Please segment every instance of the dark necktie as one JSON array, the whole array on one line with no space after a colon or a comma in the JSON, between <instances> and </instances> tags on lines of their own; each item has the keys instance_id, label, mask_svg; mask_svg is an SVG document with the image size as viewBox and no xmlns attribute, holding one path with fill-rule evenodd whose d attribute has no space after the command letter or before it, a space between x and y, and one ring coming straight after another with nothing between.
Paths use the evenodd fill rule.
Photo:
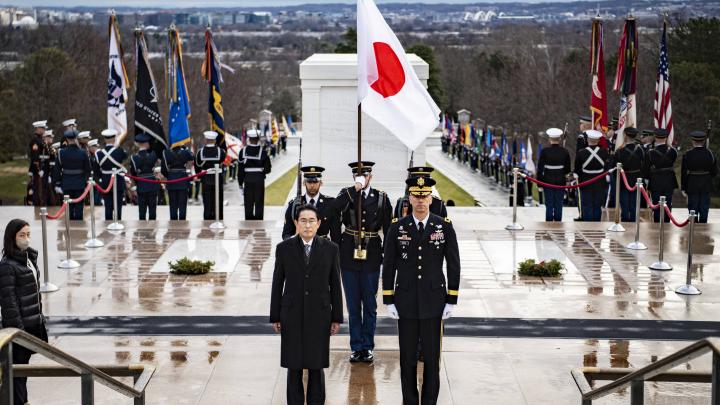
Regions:
<instances>
[{"instance_id":1,"label":"dark necktie","mask_svg":"<svg viewBox=\"0 0 720 405\"><path fill-rule=\"evenodd\" d=\"M310 244L306 244L304 245L305 259L305 263L306 265L309 264L310 254L311 250L311 246Z\"/></svg>"},{"instance_id":2,"label":"dark necktie","mask_svg":"<svg viewBox=\"0 0 720 405\"><path fill-rule=\"evenodd\" d=\"M419 233L424 233L424 226L423 222L419 222L418 225Z\"/></svg>"},{"instance_id":3,"label":"dark necktie","mask_svg":"<svg viewBox=\"0 0 720 405\"><path fill-rule=\"evenodd\" d=\"M313 206L315 205L315 201L314 198L311 198L310 202L308 203Z\"/></svg>"}]
</instances>

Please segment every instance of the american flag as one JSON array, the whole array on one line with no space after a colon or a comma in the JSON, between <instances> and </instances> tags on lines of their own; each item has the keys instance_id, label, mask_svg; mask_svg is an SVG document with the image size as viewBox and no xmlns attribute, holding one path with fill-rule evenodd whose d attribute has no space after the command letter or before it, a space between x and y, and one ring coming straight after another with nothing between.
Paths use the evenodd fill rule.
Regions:
<instances>
[{"instance_id":1,"label":"american flag","mask_svg":"<svg viewBox=\"0 0 720 405\"><path fill-rule=\"evenodd\" d=\"M668 55L666 41L666 23L664 23L660 46L660 54L656 87L654 109L654 124L656 128L667 129L670 133L668 139L669 144L675 144L674 139L674 134L672 118L671 95L670 91L669 68Z\"/></svg>"}]
</instances>

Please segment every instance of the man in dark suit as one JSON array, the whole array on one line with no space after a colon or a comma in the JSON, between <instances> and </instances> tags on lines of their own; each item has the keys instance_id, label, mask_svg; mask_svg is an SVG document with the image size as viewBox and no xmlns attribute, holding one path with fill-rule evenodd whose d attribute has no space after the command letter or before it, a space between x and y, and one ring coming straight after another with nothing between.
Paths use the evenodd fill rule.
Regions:
<instances>
[{"instance_id":1,"label":"man in dark suit","mask_svg":"<svg viewBox=\"0 0 720 405\"><path fill-rule=\"evenodd\" d=\"M277 244L271 296L270 321L276 333L281 333L281 366L287 368L287 405L302 405L320 405L325 403L324 368L329 368L329 354L330 336L336 334L343 319L339 256L337 245L323 238L315 237L321 224L317 209L311 205L304 205L298 209L294 221L298 230L298 235ZM303 385L303 369L308 369L308 384L306 397Z\"/></svg>"},{"instance_id":2,"label":"man in dark suit","mask_svg":"<svg viewBox=\"0 0 720 405\"><path fill-rule=\"evenodd\" d=\"M430 213L431 192L435 181L430 178L418 177L405 181L409 185L410 201L413 207L412 214L400 219L394 219L385 237L382 283L383 287L383 301L391 317L398 320L398 327L400 354L401 382L404 405L433 405L437 403L440 384L439 373L443 320L450 318L457 302L460 279L460 258L456 234L450 220ZM422 394L418 396L417 381L417 350L418 338L422 341L421 348L424 360ZM443 262L446 262L447 280L443 272Z\"/></svg>"}]
</instances>

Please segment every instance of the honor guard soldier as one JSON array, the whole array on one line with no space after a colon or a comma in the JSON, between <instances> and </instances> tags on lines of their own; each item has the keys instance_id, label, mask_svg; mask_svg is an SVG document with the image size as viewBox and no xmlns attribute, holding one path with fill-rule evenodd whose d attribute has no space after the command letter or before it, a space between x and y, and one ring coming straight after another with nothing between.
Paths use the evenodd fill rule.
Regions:
<instances>
[{"instance_id":1,"label":"honor guard soldier","mask_svg":"<svg viewBox=\"0 0 720 405\"><path fill-rule=\"evenodd\" d=\"M96 156L100 170L99 177L99 186L105 189L109 186L113 173L113 169L117 169L117 175L113 187L117 187L117 201L113 202L113 194L112 190L102 195L103 203L105 210L105 220L109 221L113 219L113 209L116 208L118 221L122 219L122 214L123 198L125 194L125 179L121 174L126 172L123 162L127 159L127 154L124 149L119 146L115 146L115 140L119 132L114 129L104 129L101 134L104 138L105 144L104 148L97 151Z\"/></svg>"},{"instance_id":2,"label":"honor guard soldier","mask_svg":"<svg viewBox=\"0 0 720 405\"><path fill-rule=\"evenodd\" d=\"M409 215L412 211L412 207L409 202L408 186L406 189L405 196L398 199L393 212L393 218L401 218ZM430 207L430 212L441 217L447 217L447 209L443 200L434 195L430 195L432 199ZM434 167L424 166L408 167L408 179L419 177L424 177L429 178L434 170Z\"/></svg>"},{"instance_id":3,"label":"honor guard soldier","mask_svg":"<svg viewBox=\"0 0 720 405\"><path fill-rule=\"evenodd\" d=\"M88 150L90 162L91 169L93 178L96 184L99 183L101 172L97 158L97 152L99 148L99 143L97 139L91 139L88 143ZM95 206L96 205L101 205L102 201L101 195L96 191L93 192Z\"/></svg>"},{"instance_id":4,"label":"honor guard soldier","mask_svg":"<svg viewBox=\"0 0 720 405\"><path fill-rule=\"evenodd\" d=\"M294 219L297 209L304 205L310 205L315 207L318 211L320 223L317 233L318 236L328 238L336 243L340 243L340 222L338 217L333 209L333 205L335 198L319 193L322 186L322 174L325 168L317 166L307 166L299 168L303 175L303 182L307 192L298 199L297 197L289 202L285 214L285 220L282 235L283 240L290 238L297 234Z\"/></svg>"},{"instance_id":5,"label":"honor guard soldier","mask_svg":"<svg viewBox=\"0 0 720 405\"><path fill-rule=\"evenodd\" d=\"M409 190L413 214L394 220L385 236L382 282L383 288L383 301L391 317L398 320L402 395L404 405L436 405L441 381L439 376L443 320L450 318L458 299L461 266L457 238L451 220L429 213L430 197L435 182L432 178L417 177L406 180ZM417 371L417 358L416 353L419 338L422 342L422 353L424 361L421 395L418 394ZM447 278L443 271L443 262L446 263Z\"/></svg>"},{"instance_id":6,"label":"honor guard soldier","mask_svg":"<svg viewBox=\"0 0 720 405\"><path fill-rule=\"evenodd\" d=\"M689 150L683 157L681 165L681 178L682 190L687 194L689 210L694 210L699 216L698 222L703 223L707 223L709 207L710 207L710 195L713 190L713 182L718 173L718 164L716 159L712 152L707 148L707 133L704 131L694 131L690 134L693 144L693 149Z\"/></svg>"},{"instance_id":7,"label":"honor guard soldier","mask_svg":"<svg viewBox=\"0 0 720 405\"><path fill-rule=\"evenodd\" d=\"M560 145L560 140L563 134L563 130L556 128L551 128L545 131L549 138L550 146L541 150L538 162L537 171L539 180L550 184L562 186L566 185L566 178L571 172L571 160L570 155L567 149ZM547 187L543 187L543 192L545 200L546 210L546 221L562 221L563 202L564 190Z\"/></svg>"},{"instance_id":8,"label":"honor guard soldier","mask_svg":"<svg viewBox=\"0 0 720 405\"><path fill-rule=\"evenodd\" d=\"M170 149L163 150L163 159L162 174L169 180L177 180L188 176L188 165L193 162L194 158L192 154L185 145L178 145ZM169 196L170 216L170 220L186 220L186 216L188 196L188 189L190 186L190 180L186 180L179 182L166 184L166 188Z\"/></svg>"},{"instance_id":9,"label":"honor guard soldier","mask_svg":"<svg viewBox=\"0 0 720 405\"><path fill-rule=\"evenodd\" d=\"M579 182L583 182L591 179L605 172L609 164L609 156L607 150L601 148L598 144L603 135L600 131L594 130L585 131L587 136L588 146L576 153L574 168L575 173L579 176ZM582 214L583 221L597 222L601 220L602 208L607 196L608 184L604 177L593 183L585 186L581 188Z\"/></svg>"},{"instance_id":10,"label":"honor guard soldier","mask_svg":"<svg viewBox=\"0 0 720 405\"><path fill-rule=\"evenodd\" d=\"M583 116L579 116L579 130L580 132L577 137L576 146L576 153L584 149L588 146L587 137L586 131L592 129L592 121L591 117L582 115Z\"/></svg>"},{"instance_id":11,"label":"honor guard soldier","mask_svg":"<svg viewBox=\"0 0 720 405\"><path fill-rule=\"evenodd\" d=\"M266 175L271 172L271 164L267 149L259 143L259 131L252 129L247 132L248 143L239 155L238 176L238 182L241 189L243 189L245 216L245 220L263 220L264 216L264 204L265 182Z\"/></svg>"},{"instance_id":12,"label":"honor guard soldier","mask_svg":"<svg viewBox=\"0 0 720 405\"><path fill-rule=\"evenodd\" d=\"M89 131L83 131L78 133L78 137L77 137L80 148L87 152L88 152L88 142L90 141L91 137L91 132Z\"/></svg>"},{"instance_id":13,"label":"honor guard soldier","mask_svg":"<svg viewBox=\"0 0 720 405\"><path fill-rule=\"evenodd\" d=\"M217 163L221 171L218 175L219 183L219 219L223 220L223 187L222 183L224 178L222 174L223 164L226 154L224 150L216 145L216 140L218 133L214 131L206 131L203 133L205 140L205 145L198 150L195 159L195 168L197 173L205 170L209 172L201 178L202 185L203 213L204 220L212 220L216 219L215 208L215 179L214 168Z\"/></svg>"},{"instance_id":14,"label":"honor guard soldier","mask_svg":"<svg viewBox=\"0 0 720 405\"><path fill-rule=\"evenodd\" d=\"M391 220L392 206L386 193L370 187L374 162L363 161L361 170L357 162L350 163L355 185L341 190L334 202L335 211L340 217L345 227L340 242L340 261L343 283L349 316L350 344L352 352L349 362L373 362L374 339L376 324L376 312L377 306L376 297L382 261L382 242L379 232L386 236ZM361 216L358 215L358 205L361 205Z\"/></svg>"},{"instance_id":15,"label":"honor guard soldier","mask_svg":"<svg viewBox=\"0 0 720 405\"><path fill-rule=\"evenodd\" d=\"M639 132L636 128L630 127L624 129L625 143L620 148L615 151L615 161L622 164L622 168L628 183L631 187L635 185L638 178L644 177L642 170L644 169L646 152L636 138ZM621 220L627 222L635 222L636 204L635 192L628 191L623 182L621 180L620 187ZM620 173L615 174L620 176Z\"/></svg>"},{"instance_id":16,"label":"honor guard soldier","mask_svg":"<svg viewBox=\"0 0 720 405\"><path fill-rule=\"evenodd\" d=\"M135 136L135 143L139 149L138 153L131 156L130 161L130 171L133 176L152 181L156 180L155 168L158 161L158 157L154 151L150 149L150 136L145 133L140 133ZM137 194L137 202L139 210L139 220L155 220L158 197L160 184L139 180L135 182L135 187Z\"/></svg>"},{"instance_id":17,"label":"honor guard soldier","mask_svg":"<svg viewBox=\"0 0 720 405\"><path fill-rule=\"evenodd\" d=\"M672 210L672 199L674 191L678 187L678 183L674 167L678 154L676 149L667 143L667 139L669 135L669 131L664 129L657 129L654 131L655 141L655 146L647 152L644 171L647 175L649 180L648 188L652 198L653 204L657 204L661 196L665 196L668 208ZM658 208L654 212L654 221L659 222L660 213ZM669 217L665 216L666 222L669 222Z\"/></svg>"},{"instance_id":18,"label":"honor guard soldier","mask_svg":"<svg viewBox=\"0 0 720 405\"><path fill-rule=\"evenodd\" d=\"M28 172L28 181L26 201L28 205L38 206L43 204L42 188L42 178L44 173L41 173L43 163L42 158L44 150L43 136L47 128L47 120L33 122L34 134L29 144L28 156L30 161Z\"/></svg>"},{"instance_id":19,"label":"honor guard soldier","mask_svg":"<svg viewBox=\"0 0 720 405\"><path fill-rule=\"evenodd\" d=\"M52 173L54 168L54 164L56 156L56 151L52 148L53 138L53 130L47 129L43 135L43 151L40 157L41 163L41 170L40 174L41 186L41 193L42 197L41 204L48 206L54 205L55 203L54 193L52 181Z\"/></svg>"},{"instance_id":20,"label":"honor guard soldier","mask_svg":"<svg viewBox=\"0 0 720 405\"><path fill-rule=\"evenodd\" d=\"M63 133L66 140L66 146L60 150L56 161L54 178L56 179L55 186L55 191L60 194L68 195L72 199L79 197L87 186L87 182L91 172L89 160L86 153L80 149L77 143L77 130L71 129ZM83 220L83 213L84 201L70 204L69 209L70 220Z\"/></svg>"},{"instance_id":21,"label":"honor guard soldier","mask_svg":"<svg viewBox=\"0 0 720 405\"><path fill-rule=\"evenodd\" d=\"M75 118L71 118L66 120L62 122L62 130L63 136L67 131L71 130L75 130L77 134L77 121ZM61 142L62 146L63 146L67 145L67 138L64 138Z\"/></svg>"}]
</instances>

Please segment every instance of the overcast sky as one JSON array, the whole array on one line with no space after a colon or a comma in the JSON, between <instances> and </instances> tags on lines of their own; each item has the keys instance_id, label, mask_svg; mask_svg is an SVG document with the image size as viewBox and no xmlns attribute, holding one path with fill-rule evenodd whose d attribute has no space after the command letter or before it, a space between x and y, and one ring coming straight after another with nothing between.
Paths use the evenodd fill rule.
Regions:
<instances>
[{"instance_id":1,"label":"overcast sky","mask_svg":"<svg viewBox=\"0 0 720 405\"><path fill-rule=\"evenodd\" d=\"M344 3L355 4L353 0L227 0L113 0L22 0L14 3L31 6L62 6L66 7L81 6L112 7L165 7L169 8L184 7L253 7L329 3ZM488 1L466 0L376 0L377 3L448 3L456 4L475 3L501 3L515 2L519 0L500 0ZM549 2L546 0L524 0L524 2L535 3ZM12 3L12 1L0 1L0 3ZM562 1L566 2L571 0L555 0L554 2Z\"/></svg>"}]
</instances>

